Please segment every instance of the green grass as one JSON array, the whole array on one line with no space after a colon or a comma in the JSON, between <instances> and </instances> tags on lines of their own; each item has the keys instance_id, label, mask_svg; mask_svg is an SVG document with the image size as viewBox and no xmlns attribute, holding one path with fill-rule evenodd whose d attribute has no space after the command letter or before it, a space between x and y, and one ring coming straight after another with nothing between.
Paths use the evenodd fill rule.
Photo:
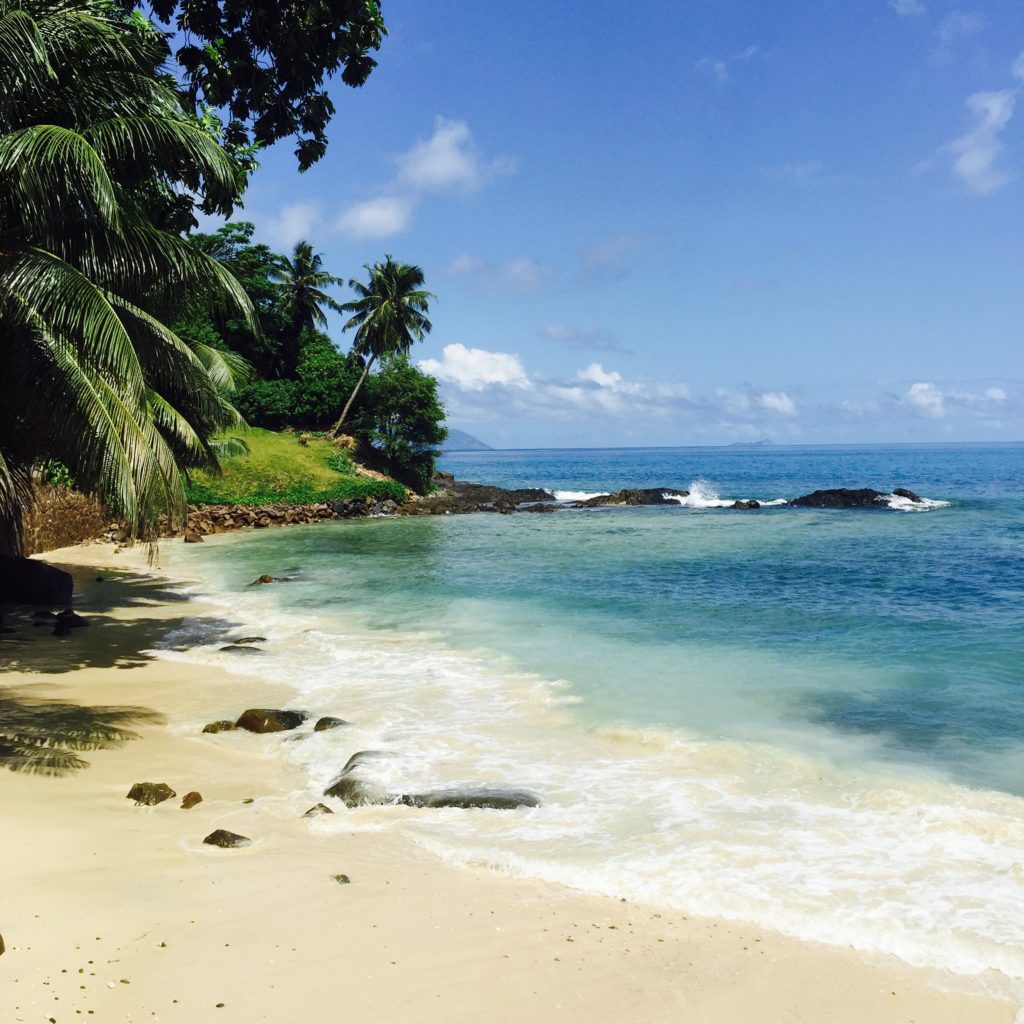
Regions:
<instances>
[{"instance_id":1,"label":"green grass","mask_svg":"<svg viewBox=\"0 0 1024 1024\"><path fill-rule=\"evenodd\" d=\"M253 428L243 435L250 453L222 460L223 475L218 476L202 472L195 472L187 489L189 503L196 505L222 504L239 505L255 505L277 503L301 504L366 496L404 500L406 491L398 482L373 480L357 476L348 454L321 437L311 437L306 446L299 444L298 435Z\"/></svg>"}]
</instances>

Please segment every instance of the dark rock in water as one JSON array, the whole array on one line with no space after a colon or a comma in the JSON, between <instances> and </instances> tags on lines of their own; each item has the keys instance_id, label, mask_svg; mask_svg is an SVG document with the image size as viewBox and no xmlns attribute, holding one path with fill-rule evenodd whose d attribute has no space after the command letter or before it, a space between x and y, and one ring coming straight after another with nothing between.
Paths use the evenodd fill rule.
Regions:
<instances>
[{"instance_id":1,"label":"dark rock in water","mask_svg":"<svg viewBox=\"0 0 1024 1024\"><path fill-rule=\"evenodd\" d=\"M915 503L922 503L924 499L913 491L905 488L895 488L892 493L897 496L901 497Z\"/></svg>"},{"instance_id":2,"label":"dark rock in water","mask_svg":"<svg viewBox=\"0 0 1024 1024\"><path fill-rule=\"evenodd\" d=\"M732 509L743 510L759 509L762 505L756 500L751 499L751 500L736 500L731 507Z\"/></svg>"},{"instance_id":3,"label":"dark rock in water","mask_svg":"<svg viewBox=\"0 0 1024 1024\"><path fill-rule=\"evenodd\" d=\"M386 804L394 802L394 795L387 793L376 786L352 774L344 774L324 791L324 795L342 800L349 807Z\"/></svg>"},{"instance_id":4,"label":"dark rock in water","mask_svg":"<svg viewBox=\"0 0 1024 1024\"><path fill-rule=\"evenodd\" d=\"M608 494L598 495L594 497L577 503L575 507L581 508L608 506L678 505L676 498L687 497L689 492L668 488L648 488L644 489L630 488L621 490Z\"/></svg>"},{"instance_id":5,"label":"dark rock in water","mask_svg":"<svg viewBox=\"0 0 1024 1024\"><path fill-rule=\"evenodd\" d=\"M254 798L245 798L240 802L244 805L249 805L254 803Z\"/></svg>"},{"instance_id":6,"label":"dark rock in water","mask_svg":"<svg viewBox=\"0 0 1024 1024\"><path fill-rule=\"evenodd\" d=\"M257 733L267 733L295 729L305 721L307 717L306 712L291 710L269 709L247 709L235 723L238 728Z\"/></svg>"},{"instance_id":7,"label":"dark rock in water","mask_svg":"<svg viewBox=\"0 0 1024 1024\"><path fill-rule=\"evenodd\" d=\"M264 574L259 577L248 585L250 586L263 585L275 583L281 581L273 576Z\"/></svg>"},{"instance_id":8,"label":"dark rock in water","mask_svg":"<svg viewBox=\"0 0 1024 1024\"><path fill-rule=\"evenodd\" d=\"M33 612L32 617L35 620L53 620L57 618L56 614L51 611L38 610L38 611Z\"/></svg>"},{"instance_id":9,"label":"dark rock in water","mask_svg":"<svg viewBox=\"0 0 1024 1024\"><path fill-rule=\"evenodd\" d=\"M790 500L789 504L793 506L821 508L887 508L886 494L870 488L853 489L839 488L835 489L818 490L806 495Z\"/></svg>"},{"instance_id":10,"label":"dark rock in water","mask_svg":"<svg viewBox=\"0 0 1024 1024\"><path fill-rule=\"evenodd\" d=\"M186 529L183 538L185 544L198 543L203 543L204 539L202 535L194 530Z\"/></svg>"},{"instance_id":11,"label":"dark rock in water","mask_svg":"<svg viewBox=\"0 0 1024 1024\"><path fill-rule=\"evenodd\" d=\"M342 776L355 768L374 760L393 756L390 752L377 750L363 750L355 753L349 758L342 770Z\"/></svg>"},{"instance_id":12,"label":"dark rock in water","mask_svg":"<svg viewBox=\"0 0 1024 1024\"><path fill-rule=\"evenodd\" d=\"M527 790L492 788L476 788L474 789L453 789L433 791L420 794L402 796L399 801L404 805L421 808L442 808L447 807L468 809L475 808L508 810L520 807L538 807L541 802L537 795Z\"/></svg>"},{"instance_id":13,"label":"dark rock in water","mask_svg":"<svg viewBox=\"0 0 1024 1024\"><path fill-rule=\"evenodd\" d=\"M350 884L350 879L348 875L342 874L337 874L332 876L334 880L340 884ZM0 952L2 952L1 948Z\"/></svg>"},{"instance_id":14,"label":"dark rock in water","mask_svg":"<svg viewBox=\"0 0 1024 1024\"><path fill-rule=\"evenodd\" d=\"M188 810L195 806L203 801L202 795L197 791L190 791L183 799L181 805L182 809Z\"/></svg>"},{"instance_id":15,"label":"dark rock in water","mask_svg":"<svg viewBox=\"0 0 1024 1024\"><path fill-rule=\"evenodd\" d=\"M209 723L202 728L203 733L215 734L228 731L234 731L237 727L234 721L227 720L221 720Z\"/></svg>"},{"instance_id":16,"label":"dark rock in water","mask_svg":"<svg viewBox=\"0 0 1024 1024\"><path fill-rule=\"evenodd\" d=\"M156 805L168 799L175 797L176 793L171 787L164 783L157 784L148 782L134 784L127 795L127 799L133 799L137 805Z\"/></svg>"},{"instance_id":17,"label":"dark rock in water","mask_svg":"<svg viewBox=\"0 0 1024 1024\"><path fill-rule=\"evenodd\" d=\"M232 646L245 645L267 642L267 638L260 636L248 636L229 640L228 644Z\"/></svg>"},{"instance_id":18,"label":"dark rock in water","mask_svg":"<svg viewBox=\"0 0 1024 1024\"><path fill-rule=\"evenodd\" d=\"M557 511L560 507L557 503L546 502L544 503L537 503L523 506L519 511L530 513L547 513Z\"/></svg>"},{"instance_id":19,"label":"dark rock in water","mask_svg":"<svg viewBox=\"0 0 1024 1024\"><path fill-rule=\"evenodd\" d=\"M256 647L242 644L228 644L217 649L221 652L250 655L263 654L262 650Z\"/></svg>"},{"instance_id":20,"label":"dark rock in water","mask_svg":"<svg viewBox=\"0 0 1024 1024\"><path fill-rule=\"evenodd\" d=\"M71 609L66 609L57 616L57 623L72 629L86 627L90 626L90 621L84 617L77 614Z\"/></svg>"},{"instance_id":21,"label":"dark rock in water","mask_svg":"<svg viewBox=\"0 0 1024 1024\"><path fill-rule=\"evenodd\" d=\"M67 637L72 635L73 630L70 626L63 624L58 620L57 624L53 630L51 635L58 637Z\"/></svg>"},{"instance_id":22,"label":"dark rock in water","mask_svg":"<svg viewBox=\"0 0 1024 1024\"><path fill-rule=\"evenodd\" d=\"M314 726L314 731L317 732L330 730L351 724L345 720L331 716L324 716L317 720Z\"/></svg>"},{"instance_id":23,"label":"dark rock in water","mask_svg":"<svg viewBox=\"0 0 1024 1024\"><path fill-rule=\"evenodd\" d=\"M6 556L0 556L0 602L42 605L66 605L72 600L73 580L69 573L35 559Z\"/></svg>"},{"instance_id":24,"label":"dark rock in water","mask_svg":"<svg viewBox=\"0 0 1024 1024\"><path fill-rule=\"evenodd\" d=\"M332 814L334 813L332 809L323 803L318 803L303 813L303 817L307 818L319 816L325 814Z\"/></svg>"},{"instance_id":25,"label":"dark rock in water","mask_svg":"<svg viewBox=\"0 0 1024 1024\"><path fill-rule=\"evenodd\" d=\"M247 837L222 829L217 829L204 838L203 844L215 846L222 848L235 848L245 846L250 844L252 840Z\"/></svg>"}]
</instances>

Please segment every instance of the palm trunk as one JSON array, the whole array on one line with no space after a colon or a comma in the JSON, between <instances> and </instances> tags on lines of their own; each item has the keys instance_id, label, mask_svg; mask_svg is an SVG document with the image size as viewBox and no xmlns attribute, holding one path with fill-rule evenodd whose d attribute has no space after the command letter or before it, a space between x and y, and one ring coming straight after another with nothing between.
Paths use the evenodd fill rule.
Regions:
<instances>
[{"instance_id":1,"label":"palm trunk","mask_svg":"<svg viewBox=\"0 0 1024 1024\"><path fill-rule=\"evenodd\" d=\"M332 438L337 437L346 420L347 416L356 397L359 391L370 371L374 360L372 356L368 361L357 383L351 393L344 407L338 420L327 435Z\"/></svg>"}]
</instances>

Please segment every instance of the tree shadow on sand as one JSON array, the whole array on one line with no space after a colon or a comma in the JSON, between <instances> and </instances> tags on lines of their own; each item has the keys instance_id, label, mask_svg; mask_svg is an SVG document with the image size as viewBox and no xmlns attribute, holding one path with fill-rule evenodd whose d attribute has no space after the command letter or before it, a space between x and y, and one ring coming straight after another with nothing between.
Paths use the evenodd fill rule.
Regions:
<instances>
[{"instance_id":1,"label":"tree shadow on sand","mask_svg":"<svg viewBox=\"0 0 1024 1024\"><path fill-rule=\"evenodd\" d=\"M147 708L127 706L89 706L36 697L23 691L10 689L0 692L0 765L14 771L50 776L59 776L88 767L89 762L80 756L81 752L120 746L139 736L127 726L136 724L159 724L164 720L162 715Z\"/></svg>"}]
</instances>

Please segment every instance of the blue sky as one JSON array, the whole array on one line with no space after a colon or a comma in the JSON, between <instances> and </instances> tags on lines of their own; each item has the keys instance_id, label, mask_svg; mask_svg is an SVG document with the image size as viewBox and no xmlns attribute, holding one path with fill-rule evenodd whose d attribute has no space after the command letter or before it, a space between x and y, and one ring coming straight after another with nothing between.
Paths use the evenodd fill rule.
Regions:
<instances>
[{"instance_id":1,"label":"blue sky","mask_svg":"<svg viewBox=\"0 0 1024 1024\"><path fill-rule=\"evenodd\" d=\"M509 3L384 0L389 33L371 81L362 89L331 88L337 107L327 158L300 176L286 142L265 153L240 216L255 222L259 238L281 248L307 237L340 277L362 276L361 265L388 254L422 266L437 297L433 333L415 357L441 380L450 422L496 446L703 444L770 438L780 443L1023 439L1024 435L1024 11L1019 1L960 3L938 0L646 0L641 4L587 0Z\"/></svg>"}]
</instances>

